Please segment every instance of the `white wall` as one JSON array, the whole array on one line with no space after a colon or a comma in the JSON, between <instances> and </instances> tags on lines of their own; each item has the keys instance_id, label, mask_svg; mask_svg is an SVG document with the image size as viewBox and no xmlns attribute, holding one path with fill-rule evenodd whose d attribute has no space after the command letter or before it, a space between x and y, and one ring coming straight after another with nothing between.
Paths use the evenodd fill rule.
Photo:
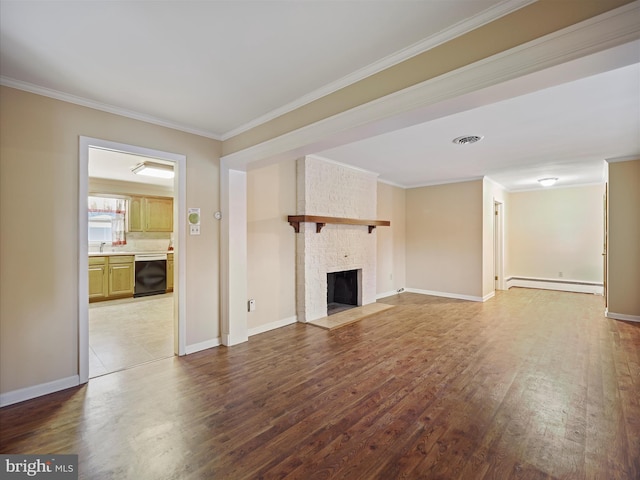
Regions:
<instances>
[{"instance_id":1,"label":"white wall","mask_svg":"<svg viewBox=\"0 0 640 480\"><path fill-rule=\"evenodd\" d=\"M271 166L249 171L247 175L247 254L248 276L248 297L256 300L256 310L248 313L248 328L251 335L296 321L295 276L296 234L287 221L287 216L295 214L296 204L296 161L286 161Z\"/></svg>"},{"instance_id":2,"label":"white wall","mask_svg":"<svg viewBox=\"0 0 640 480\"><path fill-rule=\"evenodd\" d=\"M568 281L603 282L603 205L604 185L594 185L568 188L557 188L524 192L514 192L509 194L509 207L506 215L508 234L508 276Z\"/></svg>"}]
</instances>

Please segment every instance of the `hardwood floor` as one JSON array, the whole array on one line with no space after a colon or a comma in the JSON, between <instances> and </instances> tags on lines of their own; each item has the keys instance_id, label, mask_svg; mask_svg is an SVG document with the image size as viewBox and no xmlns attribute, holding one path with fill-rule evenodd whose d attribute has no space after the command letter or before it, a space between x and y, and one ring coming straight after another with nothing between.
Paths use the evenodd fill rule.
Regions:
<instances>
[{"instance_id":1,"label":"hardwood floor","mask_svg":"<svg viewBox=\"0 0 640 480\"><path fill-rule=\"evenodd\" d=\"M249 342L231 348L219 347L181 358L174 357L90 380L88 385L0 409L0 452L5 453L78 453L80 478L93 479L419 479L640 479L640 325L603 318L603 297L538 290L512 289L483 304L404 293L382 301L398 306L332 332L298 323L249 338Z\"/></svg>"}]
</instances>

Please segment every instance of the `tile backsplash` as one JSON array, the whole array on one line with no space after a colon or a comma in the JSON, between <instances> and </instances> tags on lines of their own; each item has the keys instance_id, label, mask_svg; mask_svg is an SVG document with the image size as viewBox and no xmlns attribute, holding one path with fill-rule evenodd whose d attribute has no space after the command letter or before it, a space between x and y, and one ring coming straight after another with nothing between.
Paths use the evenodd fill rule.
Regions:
<instances>
[{"instance_id":1,"label":"tile backsplash","mask_svg":"<svg viewBox=\"0 0 640 480\"><path fill-rule=\"evenodd\" d=\"M170 239L135 239L127 238L127 244L122 246L117 246L113 247L109 245L105 245L103 249L104 252L142 252L161 251L165 251L169 248ZM100 252L99 244L92 242L89 246L88 251L91 253Z\"/></svg>"}]
</instances>

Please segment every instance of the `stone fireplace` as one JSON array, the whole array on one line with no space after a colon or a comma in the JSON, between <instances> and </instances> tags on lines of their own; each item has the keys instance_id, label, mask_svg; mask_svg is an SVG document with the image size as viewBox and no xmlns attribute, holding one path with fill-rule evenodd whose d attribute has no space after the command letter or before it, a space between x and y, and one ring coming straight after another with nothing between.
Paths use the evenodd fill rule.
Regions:
<instances>
[{"instance_id":1,"label":"stone fireplace","mask_svg":"<svg viewBox=\"0 0 640 480\"><path fill-rule=\"evenodd\" d=\"M328 273L357 271L357 305L364 305L375 302L376 282L376 230L363 225L337 224L328 223L319 225L311 222L301 222L296 237L296 300L298 321L307 322L328 316ZM312 156L308 156L297 160L297 215L321 216L356 219L376 219L377 175Z\"/></svg>"}]
</instances>

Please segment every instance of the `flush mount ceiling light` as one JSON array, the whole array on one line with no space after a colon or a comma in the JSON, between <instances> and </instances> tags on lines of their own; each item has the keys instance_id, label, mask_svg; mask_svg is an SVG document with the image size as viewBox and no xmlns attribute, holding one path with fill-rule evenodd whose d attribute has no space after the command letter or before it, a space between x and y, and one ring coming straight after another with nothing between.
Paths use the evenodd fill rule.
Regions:
<instances>
[{"instance_id":1,"label":"flush mount ceiling light","mask_svg":"<svg viewBox=\"0 0 640 480\"><path fill-rule=\"evenodd\" d=\"M148 161L143 162L138 164L130 170L135 174L149 176L160 178L174 178L174 170L172 166Z\"/></svg>"},{"instance_id":2,"label":"flush mount ceiling light","mask_svg":"<svg viewBox=\"0 0 640 480\"><path fill-rule=\"evenodd\" d=\"M538 181L542 186L547 187L554 185L557 182L558 178L556 177L550 177L546 178L543 178L538 180Z\"/></svg>"},{"instance_id":3,"label":"flush mount ceiling light","mask_svg":"<svg viewBox=\"0 0 640 480\"><path fill-rule=\"evenodd\" d=\"M475 143L483 139L484 137L485 136L473 135L466 135L468 136L463 136L453 139L453 143L456 144L461 145L465 145Z\"/></svg>"}]
</instances>

